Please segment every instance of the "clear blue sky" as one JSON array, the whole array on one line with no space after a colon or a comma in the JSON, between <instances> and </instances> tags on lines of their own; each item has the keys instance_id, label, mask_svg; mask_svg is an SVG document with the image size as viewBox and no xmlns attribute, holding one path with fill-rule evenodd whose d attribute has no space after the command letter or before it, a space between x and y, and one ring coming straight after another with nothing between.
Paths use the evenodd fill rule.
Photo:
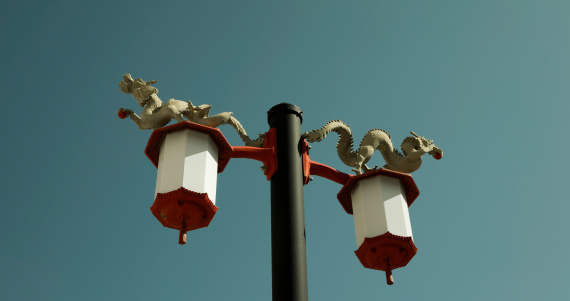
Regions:
<instances>
[{"instance_id":1,"label":"clear blue sky","mask_svg":"<svg viewBox=\"0 0 570 301\"><path fill-rule=\"evenodd\" d=\"M304 112L303 131L313 130L336 118L350 125L358 141L371 128L387 129L398 146L410 130L432 139L445 152L442 161L426 158L421 169L413 175L421 194L410 209L415 242L419 250L408 266L394 271L396 285L386 286L383 272L364 269L353 252L356 248L352 216L345 214L335 197L341 186L319 177L305 188L307 248L310 300L568 300L570 271L568 228L567 161L570 100L570 1L167 1L10 1L0 10L0 85L3 96L1 130L0 299L10 300L271 300L269 186L255 161L234 158L218 178L217 205L221 208L209 227L189 233L189 244L178 246L176 231L164 228L151 216L156 170L143 152L151 131L141 131L130 121L116 118L119 106L140 111L134 99L119 90L118 83L125 72L147 80L158 79L159 96L213 105L212 112L232 111L251 135L268 131L266 111L283 100L298 105ZM349 173L336 154L334 133L312 148L311 158ZM220 127L232 145L242 145L231 127ZM378 152L372 159L373 165L383 165Z\"/></svg>"}]
</instances>

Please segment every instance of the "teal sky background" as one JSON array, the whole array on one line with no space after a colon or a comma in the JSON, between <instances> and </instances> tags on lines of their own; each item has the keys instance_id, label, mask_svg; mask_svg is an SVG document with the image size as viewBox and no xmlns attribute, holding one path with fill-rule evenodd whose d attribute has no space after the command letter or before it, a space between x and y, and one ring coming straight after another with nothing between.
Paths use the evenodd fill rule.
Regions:
<instances>
[{"instance_id":1,"label":"teal sky background","mask_svg":"<svg viewBox=\"0 0 570 301\"><path fill-rule=\"evenodd\" d=\"M164 228L150 213L157 171L143 153L151 132L139 130L130 120L119 120L116 113L120 106L141 112L133 97L118 90L123 73L155 81L163 102L171 98L212 105L212 113L232 111L251 136L268 131L266 111L278 103L289 102L303 109L303 132L318 128L334 118L350 124L357 142L371 128L385 128L398 146L411 130L434 141L445 153L441 161L426 157L420 170L412 174L421 193L409 210L418 253L406 267L394 271L395 285L386 286L384 272L364 269L353 252L356 248L353 219L345 213L335 197L342 186L319 177L304 188L310 300L568 300L570 293L569 225L567 187L570 80L570 1L536 1L248 1L51 1L6 2L0 12L0 85L3 96L1 126L0 295L2 300L271 300L270 209L269 186L256 161L234 158L218 177L217 204L220 209L209 227L190 232L187 246L177 245L177 231ZM335 152L336 134L331 134L322 142L313 144L310 158L349 173ZM230 126L219 127L232 145L243 145ZM375 153L371 165L383 165L381 154Z\"/></svg>"}]
</instances>

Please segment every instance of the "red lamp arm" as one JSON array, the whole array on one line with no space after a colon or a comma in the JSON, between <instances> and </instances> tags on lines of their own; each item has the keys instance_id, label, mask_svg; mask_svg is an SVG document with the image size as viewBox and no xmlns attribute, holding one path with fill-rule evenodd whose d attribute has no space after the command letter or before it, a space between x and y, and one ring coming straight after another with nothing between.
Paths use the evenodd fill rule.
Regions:
<instances>
[{"instance_id":1,"label":"red lamp arm","mask_svg":"<svg viewBox=\"0 0 570 301\"><path fill-rule=\"evenodd\" d=\"M315 175L326 178L342 185L346 184L351 177L354 176L339 171L335 169L324 164L313 161L309 158L309 148L307 140L303 139L302 144L303 167L304 177L304 184L308 184L311 178L310 175Z\"/></svg>"},{"instance_id":2,"label":"red lamp arm","mask_svg":"<svg viewBox=\"0 0 570 301\"><path fill-rule=\"evenodd\" d=\"M323 164L313 161L309 159L310 167L310 175L315 175L326 178L339 184L344 185L353 176L339 171L333 168Z\"/></svg>"},{"instance_id":3,"label":"red lamp arm","mask_svg":"<svg viewBox=\"0 0 570 301\"><path fill-rule=\"evenodd\" d=\"M277 170L277 162L276 139L276 128L272 128L267 132L266 132L264 141L262 147L233 146L232 147L233 152L231 158L244 158L257 160L263 162L264 166L264 173L269 181L272 176Z\"/></svg>"},{"instance_id":4,"label":"red lamp arm","mask_svg":"<svg viewBox=\"0 0 570 301\"><path fill-rule=\"evenodd\" d=\"M244 158L256 160L262 162L265 168L264 173L269 181L272 176L277 170L276 133L275 128L272 128L266 133L263 145L262 147L232 146L233 154L232 152L231 158ZM308 151L308 142L303 139L302 146L304 184L307 184L310 180L310 175L315 175L326 178L342 185L346 184L350 178L355 176L347 174L321 163L313 161L309 158Z\"/></svg>"}]
</instances>

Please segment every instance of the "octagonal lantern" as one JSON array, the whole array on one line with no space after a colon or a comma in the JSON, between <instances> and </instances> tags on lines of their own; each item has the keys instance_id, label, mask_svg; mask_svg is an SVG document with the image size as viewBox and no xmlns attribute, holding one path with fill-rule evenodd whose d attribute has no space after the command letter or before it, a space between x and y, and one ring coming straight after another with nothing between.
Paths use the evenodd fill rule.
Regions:
<instances>
[{"instance_id":1,"label":"octagonal lantern","mask_svg":"<svg viewBox=\"0 0 570 301\"><path fill-rule=\"evenodd\" d=\"M375 269L386 271L386 275L388 284L393 284L392 270L406 265L417 252L413 240L408 208L420 193L410 175L383 169L371 172L353 177L347 182L338 194L338 198L346 212L353 215L354 219L357 247L355 253L365 268Z\"/></svg>"},{"instance_id":2,"label":"octagonal lantern","mask_svg":"<svg viewBox=\"0 0 570 301\"><path fill-rule=\"evenodd\" d=\"M216 199L217 173L222 172L231 157L232 148L219 130L187 121L184 121L173 125L155 130L149 140L145 152L151 161L158 169L155 193L155 200L151 210L154 216L166 227L180 230L179 243L184 244L186 240L186 231L192 230L208 226L219 207L215 207Z\"/></svg>"}]
</instances>

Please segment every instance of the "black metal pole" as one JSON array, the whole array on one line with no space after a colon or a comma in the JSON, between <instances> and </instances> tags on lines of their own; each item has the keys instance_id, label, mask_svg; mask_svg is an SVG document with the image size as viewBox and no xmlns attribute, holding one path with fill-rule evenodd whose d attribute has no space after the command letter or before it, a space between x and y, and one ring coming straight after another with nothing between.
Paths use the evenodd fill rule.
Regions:
<instances>
[{"instance_id":1,"label":"black metal pole","mask_svg":"<svg viewBox=\"0 0 570 301\"><path fill-rule=\"evenodd\" d=\"M278 169L271 179L271 218L272 252L272 289L273 301L308 301L308 295L304 209L302 159L300 149L301 134L302 112L296 105L284 103L275 106L268 111L268 122L271 128L276 128L277 144Z\"/></svg>"}]
</instances>

